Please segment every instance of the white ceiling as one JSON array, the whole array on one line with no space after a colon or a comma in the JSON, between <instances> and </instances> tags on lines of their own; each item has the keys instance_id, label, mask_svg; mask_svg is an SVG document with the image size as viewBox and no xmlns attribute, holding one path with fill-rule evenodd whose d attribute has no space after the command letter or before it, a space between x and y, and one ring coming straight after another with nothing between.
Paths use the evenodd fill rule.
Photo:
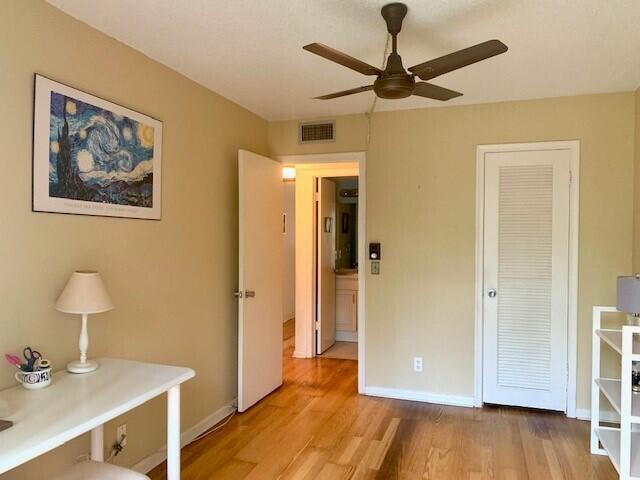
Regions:
<instances>
[{"instance_id":1,"label":"white ceiling","mask_svg":"<svg viewBox=\"0 0 640 480\"><path fill-rule=\"evenodd\" d=\"M311 97L371 83L372 79L302 50L303 45L313 42L324 43L376 66L381 65L386 37L386 26L379 12L384 0L47 0L53 5L269 120L304 118L368 111L373 99L372 92L327 101L315 100ZM388 110L633 90L640 85L640 0L407 0L409 11L399 38L399 51L406 67L493 38L500 39L510 47L508 53L434 79L433 83L463 92L465 96L444 103L417 97L401 100L378 100L376 110Z\"/></svg>"}]
</instances>

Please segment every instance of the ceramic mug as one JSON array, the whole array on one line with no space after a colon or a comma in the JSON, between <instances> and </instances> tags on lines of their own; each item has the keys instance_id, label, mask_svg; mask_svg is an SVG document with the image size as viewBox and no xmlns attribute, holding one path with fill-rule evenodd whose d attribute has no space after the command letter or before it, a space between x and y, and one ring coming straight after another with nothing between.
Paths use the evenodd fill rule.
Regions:
<instances>
[{"instance_id":1,"label":"ceramic mug","mask_svg":"<svg viewBox=\"0 0 640 480\"><path fill-rule=\"evenodd\" d=\"M24 388L31 390L35 390L47 387L51 383L52 377L51 368L47 368L47 369L30 372L26 372L20 371L15 373L16 380L22 384Z\"/></svg>"}]
</instances>

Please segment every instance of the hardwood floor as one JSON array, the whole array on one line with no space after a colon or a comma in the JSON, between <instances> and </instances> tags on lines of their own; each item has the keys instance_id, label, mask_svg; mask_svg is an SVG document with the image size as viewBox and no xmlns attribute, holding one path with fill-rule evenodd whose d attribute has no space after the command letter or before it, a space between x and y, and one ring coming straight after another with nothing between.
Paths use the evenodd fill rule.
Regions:
<instances>
[{"instance_id":1,"label":"hardwood floor","mask_svg":"<svg viewBox=\"0 0 640 480\"><path fill-rule=\"evenodd\" d=\"M328 479L477 480L618 479L608 458L589 455L589 423L570 419L558 414L512 408L486 407L481 409L461 408L361 396L357 395L357 365L355 361L324 358L308 359L292 359L292 326L285 324L284 363L284 385L246 413L236 415L225 427L183 450L183 480L228 479L264 480L275 479ZM153 480L165 480L164 464L149 474Z\"/></svg>"},{"instance_id":2,"label":"hardwood floor","mask_svg":"<svg viewBox=\"0 0 640 480\"><path fill-rule=\"evenodd\" d=\"M334 345L322 353L322 357L327 358L332 358L350 360L357 360L358 356L358 346L357 342L350 342L336 341Z\"/></svg>"},{"instance_id":3,"label":"hardwood floor","mask_svg":"<svg viewBox=\"0 0 640 480\"><path fill-rule=\"evenodd\" d=\"M285 359L282 361L286 361L286 355L289 348L292 353L294 347L295 325L295 319L289 319L283 323L283 355L285 355Z\"/></svg>"}]
</instances>

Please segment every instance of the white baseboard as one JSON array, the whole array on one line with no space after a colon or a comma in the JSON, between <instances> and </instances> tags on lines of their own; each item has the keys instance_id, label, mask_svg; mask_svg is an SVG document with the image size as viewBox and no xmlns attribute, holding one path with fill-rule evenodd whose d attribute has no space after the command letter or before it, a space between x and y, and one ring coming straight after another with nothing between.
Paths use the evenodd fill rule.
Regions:
<instances>
[{"instance_id":1,"label":"white baseboard","mask_svg":"<svg viewBox=\"0 0 640 480\"><path fill-rule=\"evenodd\" d=\"M420 391L379 387L366 386L362 394L371 396L398 399L438 404L467 407L475 407L474 396L458 396ZM600 415L601 421L615 423L619 422L620 418L616 412L603 410ZM576 409L576 415L574 419L591 421L591 413L590 409Z\"/></svg>"},{"instance_id":2,"label":"white baseboard","mask_svg":"<svg viewBox=\"0 0 640 480\"><path fill-rule=\"evenodd\" d=\"M616 423L620 422L620 416L616 412L612 411L600 411L600 420L605 422ZM590 409L576 409L576 417L578 420L582 420L591 421L591 413Z\"/></svg>"},{"instance_id":3,"label":"white baseboard","mask_svg":"<svg viewBox=\"0 0 640 480\"><path fill-rule=\"evenodd\" d=\"M358 333L356 330L355 332L351 331L336 331L336 341L351 342L357 342L358 340Z\"/></svg>"},{"instance_id":4,"label":"white baseboard","mask_svg":"<svg viewBox=\"0 0 640 480\"><path fill-rule=\"evenodd\" d=\"M185 431L181 433L181 447L186 446L201 434L218 423L233 412L236 408L237 400L233 400L230 404L226 405ZM165 461L167 456L166 445L160 449L134 465L131 469L140 473L147 473L160 464Z\"/></svg>"},{"instance_id":5,"label":"white baseboard","mask_svg":"<svg viewBox=\"0 0 640 480\"><path fill-rule=\"evenodd\" d=\"M576 409L575 412L575 418L579 420L590 420L591 416L590 409Z\"/></svg>"},{"instance_id":6,"label":"white baseboard","mask_svg":"<svg viewBox=\"0 0 640 480\"><path fill-rule=\"evenodd\" d=\"M459 396L411 390L398 389L379 387L366 386L364 390L365 395L380 397L414 401L438 404L467 407L474 407L474 400L473 396Z\"/></svg>"},{"instance_id":7,"label":"white baseboard","mask_svg":"<svg viewBox=\"0 0 640 480\"><path fill-rule=\"evenodd\" d=\"M293 358L311 358L306 356L306 355L296 351L294 351L292 355Z\"/></svg>"}]
</instances>

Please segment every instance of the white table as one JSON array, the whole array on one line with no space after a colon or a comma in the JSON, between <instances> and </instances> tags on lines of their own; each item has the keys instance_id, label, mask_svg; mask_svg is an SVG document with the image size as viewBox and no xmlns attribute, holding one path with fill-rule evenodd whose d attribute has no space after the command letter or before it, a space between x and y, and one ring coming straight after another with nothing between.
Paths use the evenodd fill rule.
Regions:
<instances>
[{"instance_id":1,"label":"white table","mask_svg":"<svg viewBox=\"0 0 640 480\"><path fill-rule=\"evenodd\" d=\"M9 415L3 418L14 422L13 427L0 432L0 475L84 433L91 431L91 459L103 462L104 451L103 424L167 391L168 396L167 417L167 480L180 480L180 384L195 376L193 369L114 359L99 359L100 367L96 371L86 374L70 374L66 372L55 372L51 386L41 390L29 391L19 386L0 392L0 402L7 401Z\"/></svg>"}]
</instances>

